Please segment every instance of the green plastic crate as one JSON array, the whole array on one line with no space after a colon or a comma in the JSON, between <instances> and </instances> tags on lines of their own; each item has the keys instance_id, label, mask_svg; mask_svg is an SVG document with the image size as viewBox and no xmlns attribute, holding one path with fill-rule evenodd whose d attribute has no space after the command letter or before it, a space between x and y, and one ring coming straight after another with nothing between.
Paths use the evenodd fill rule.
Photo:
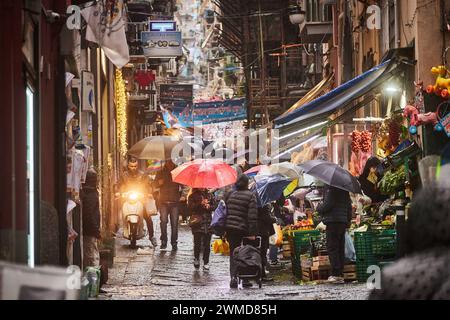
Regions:
<instances>
[{"instance_id":1,"label":"green plastic crate","mask_svg":"<svg viewBox=\"0 0 450 320\"><path fill-rule=\"evenodd\" d=\"M382 230L380 231L354 232L355 243L357 274L358 281L365 282L370 275L371 274L367 274L367 268L372 265L376 265L382 268L386 265L393 262L392 258L395 258L396 252L396 230Z\"/></svg>"}]
</instances>

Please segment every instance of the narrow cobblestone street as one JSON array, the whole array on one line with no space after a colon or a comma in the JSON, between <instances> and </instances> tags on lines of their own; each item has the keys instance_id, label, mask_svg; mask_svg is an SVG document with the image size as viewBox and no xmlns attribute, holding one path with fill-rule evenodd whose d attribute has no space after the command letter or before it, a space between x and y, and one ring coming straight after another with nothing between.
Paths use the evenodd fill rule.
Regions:
<instances>
[{"instance_id":1,"label":"narrow cobblestone street","mask_svg":"<svg viewBox=\"0 0 450 320\"><path fill-rule=\"evenodd\" d=\"M364 284L348 284L339 286L327 285L299 285L294 279L288 263L281 269L271 271L274 282L264 284L262 290L255 286L249 289L239 290L229 288L229 257L211 253L210 270L205 272L201 267L198 271L194 269L193 262L192 235L189 226L180 226L178 252L172 252L169 244L167 251L149 249L150 244L149 240L142 240L137 243L146 252L142 255L137 254L137 250L130 249L128 241L117 238L116 255L113 268L109 272L109 282L103 287L107 293L100 295L99 299L111 299L115 300L128 299L182 299L196 299L209 300L216 299L227 300L231 299L240 300L258 300L271 299L294 300L329 300L366 299L368 292ZM155 220L156 234L159 240L159 223Z\"/></svg>"}]
</instances>

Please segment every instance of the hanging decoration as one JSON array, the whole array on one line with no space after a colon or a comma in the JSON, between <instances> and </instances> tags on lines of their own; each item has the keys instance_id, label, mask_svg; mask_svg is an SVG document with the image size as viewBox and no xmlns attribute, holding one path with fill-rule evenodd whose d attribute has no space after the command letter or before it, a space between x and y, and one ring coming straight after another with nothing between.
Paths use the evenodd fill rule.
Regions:
<instances>
[{"instance_id":1,"label":"hanging decoration","mask_svg":"<svg viewBox=\"0 0 450 320\"><path fill-rule=\"evenodd\" d=\"M396 114L390 118L386 119L381 126L377 135L376 136L377 139L378 155L382 157L386 157L392 154L400 144L401 139L404 135L404 133L407 129L402 126L404 118L401 114Z\"/></svg>"},{"instance_id":2,"label":"hanging decoration","mask_svg":"<svg viewBox=\"0 0 450 320\"><path fill-rule=\"evenodd\" d=\"M419 111L416 106L412 105L407 105L404 110L403 116L409 118L410 122L409 132L413 135L417 134L417 126L431 124L434 126L436 131L442 131L442 126L437 126L438 124L437 114L434 112L423 113L419 113Z\"/></svg>"},{"instance_id":3,"label":"hanging decoration","mask_svg":"<svg viewBox=\"0 0 450 320\"><path fill-rule=\"evenodd\" d=\"M431 71L431 73L437 77L436 80L435 85L429 85L427 88L427 93L431 94L434 93L440 96L445 99L450 98L450 76L449 78L450 73L448 69L444 66L440 65L442 66L433 67Z\"/></svg>"},{"instance_id":4,"label":"hanging decoration","mask_svg":"<svg viewBox=\"0 0 450 320\"><path fill-rule=\"evenodd\" d=\"M372 132L368 131L360 131L354 130L351 135L352 140L351 145L352 154L351 155L350 168L350 172L355 176L360 176L368 159L369 159L372 153Z\"/></svg>"},{"instance_id":5,"label":"hanging decoration","mask_svg":"<svg viewBox=\"0 0 450 320\"><path fill-rule=\"evenodd\" d=\"M115 98L116 112L117 130L117 134L120 154L125 157L128 151L127 138L127 99L125 87L125 82L123 79L121 70L116 69L115 76Z\"/></svg>"}]
</instances>

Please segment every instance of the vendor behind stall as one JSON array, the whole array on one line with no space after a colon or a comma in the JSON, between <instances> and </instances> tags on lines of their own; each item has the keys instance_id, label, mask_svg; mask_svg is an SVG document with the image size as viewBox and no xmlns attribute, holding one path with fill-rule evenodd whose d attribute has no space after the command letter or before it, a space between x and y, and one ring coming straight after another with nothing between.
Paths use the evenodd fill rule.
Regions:
<instances>
[{"instance_id":1,"label":"vendor behind stall","mask_svg":"<svg viewBox=\"0 0 450 320\"><path fill-rule=\"evenodd\" d=\"M369 197L373 203L377 203L385 201L387 197L381 194L377 187L378 182L381 178L377 170L381 163L381 161L376 157L371 157L367 161L365 166L363 172L358 179L361 185L361 188L365 195Z\"/></svg>"}]
</instances>

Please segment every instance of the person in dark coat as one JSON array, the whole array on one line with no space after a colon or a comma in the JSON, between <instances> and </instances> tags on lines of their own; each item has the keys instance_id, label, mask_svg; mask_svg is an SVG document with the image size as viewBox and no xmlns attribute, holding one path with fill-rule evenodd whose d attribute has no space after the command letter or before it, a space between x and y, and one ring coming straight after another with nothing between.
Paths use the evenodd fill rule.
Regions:
<instances>
[{"instance_id":1,"label":"person in dark coat","mask_svg":"<svg viewBox=\"0 0 450 320\"><path fill-rule=\"evenodd\" d=\"M406 225L405 240L407 255L393 264L384 268L381 274L381 283L372 283L376 286L369 296L369 300L450 300L450 294L450 189L439 185L429 185L415 194Z\"/></svg>"},{"instance_id":2,"label":"person in dark coat","mask_svg":"<svg viewBox=\"0 0 450 320\"><path fill-rule=\"evenodd\" d=\"M377 169L380 166L381 162L377 157L371 157L367 161L362 174L360 175L358 179L361 185L361 188L365 195L369 197L372 201L372 203L377 203L385 201L388 197L381 194L377 188L377 184L380 179Z\"/></svg>"},{"instance_id":3,"label":"person in dark coat","mask_svg":"<svg viewBox=\"0 0 450 320\"><path fill-rule=\"evenodd\" d=\"M272 224L276 222L276 218L272 214L272 207L269 203L263 207L258 209L258 234L261 238L261 253L263 272L262 271L264 281L273 281L272 278L267 277L266 272L268 261L267 256L267 252L269 248L269 237L275 233L275 231Z\"/></svg>"},{"instance_id":4,"label":"person in dark coat","mask_svg":"<svg viewBox=\"0 0 450 320\"><path fill-rule=\"evenodd\" d=\"M230 274L231 278L230 285L231 288L237 288L236 267L233 260L233 253L234 249L241 245L242 240L246 237L250 239L254 240L258 232L258 224L257 226L258 215L256 195L248 189L249 185L249 178L245 175L240 175L235 185L235 191L233 191L227 195L225 201L227 208L227 216L225 225L226 237L230 246Z\"/></svg>"},{"instance_id":5,"label":"person in dark coat","mask_svg":"<svg viewBox=\"0 0 450 320\"><path fill-rule=\"evenodd\" d=\"M187 205L190 218L190 224L194 240L194 266L197 270L200 266L200 254L203 246L203 270L209 270L210 246L212 235L210 231L210 227L212 218L213 202L212 196L206 189L193 189L191 193L188 197Z\"/></svg>"},{"instance_id":6,"label":"person in dark coat","mask_svg":"<svg viewBox=\"0 0 450 320\"><path fill-rule=\"evenodd\" d=\"M156 174L155 181L156 187L159 188L159 196L158 200L160 216L161 238L160 236L161 244L160 249L163 250L167 249L167 243L168 239L167 226L170 218L171 234L171 241L172 251L176 251L178 248L177 244L178 240L179 205L181 196L180 189L180 185L172 181L171 171L175 168L175 164L170 160L166 161L163 169Z\"/></svg>"},{"instance_id":7,"label":"person in dark coat","mask_svg":"<svg viewBox=\"0 0 450 320\"><path fill-rule=\"evenodd\" d=\"M331 283L344 283L343 273L345 260L345 233L352 219L352 207L349 192L330 186L325 189L324 202L320 204L317 210L322 217L323 222L326 226L326 233L327 249L332 269L331 277L327 280Z\"/></svg>"},{"instance_id":8,"label":"person in dark coat","mask_svg":"<svg viewBox=\"0 0 450 320\"><path fill-rule=\"evenodd\" d=\"M83 238L83 264L85 267L90 266L99 266L100 260L98 246L98 239L100 239L101 221L99 206L99 194L97 188L97 174L94 169L90 169L87 173L85 182L83 185L81 194L82 212Z\"/></svg>"}]
</instances>

